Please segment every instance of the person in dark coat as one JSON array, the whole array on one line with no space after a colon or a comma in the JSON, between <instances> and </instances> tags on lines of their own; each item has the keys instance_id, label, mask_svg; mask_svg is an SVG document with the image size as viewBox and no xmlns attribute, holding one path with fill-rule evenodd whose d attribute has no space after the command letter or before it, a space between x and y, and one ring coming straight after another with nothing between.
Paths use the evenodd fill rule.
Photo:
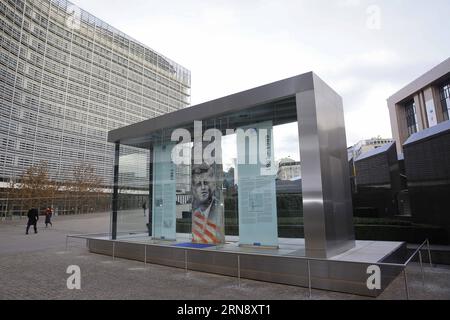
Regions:
<instances>
[{"instance_id":1,"label":"person in dark coat","mask_svg":"<svg viewBox=\"0 0 450 320\"><path fill-rule=\"evenodd\" d=\"M38 233L37 228L37 223L39 219L39 213L37 209L35 208L31 208L28 212L27 214L28 220L26 231L26 234L28 234L30 226L33 226L34 228L35 233Z\"/></svg>"},{"instance_id":2,"label":"person in dark coat","mask_svg":"<svg viewBox=\"0 0 450 320\"><path fill-rule=\"evenodd\" d=\"M45 212L45 224L47 229L48 225L49 223L52 227L53 226L51 220L53 212L53 211L51 207L48 207Z\"/></svg>"},{"instance_id":3,"label":"person in dark coat","mask_svg":"<svg viewBox=\"0 0 450 320\"><path fill-rule=\"evenodd\" d=\"M146 214L147 205L145 201L142 205L142 207L144 212L144 216L145 218Z\"/></svg>"}]
</instances>

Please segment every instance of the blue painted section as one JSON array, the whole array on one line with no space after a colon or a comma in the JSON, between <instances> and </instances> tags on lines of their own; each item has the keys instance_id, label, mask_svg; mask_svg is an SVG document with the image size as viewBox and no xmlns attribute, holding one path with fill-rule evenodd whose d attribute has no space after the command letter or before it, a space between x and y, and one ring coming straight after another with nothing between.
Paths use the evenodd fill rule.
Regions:
<instances>
[{"instance_id":1,"label":"blue painted section","mask_svg":"<svg viewBox=\"0 0 450 320\"><path fill-rule=\"evenodd\" d=\"M202 244L192 243L188 242L190 243L182 243L174 245L175 247L179 247L194 248L201 249L206 248L213 247L216 245L210 244Z\"/></svg>"}]
</instances>

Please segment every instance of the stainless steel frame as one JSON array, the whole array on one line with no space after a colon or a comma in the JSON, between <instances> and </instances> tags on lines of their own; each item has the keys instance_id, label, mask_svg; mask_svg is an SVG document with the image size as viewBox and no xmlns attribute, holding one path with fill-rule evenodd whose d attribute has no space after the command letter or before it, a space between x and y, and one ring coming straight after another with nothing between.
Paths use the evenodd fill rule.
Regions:
<instances>
[{"instance_id":1,"label":"stainless steel frame","mask_svg":"<svg viewBox=\"0 0 450 320\"><path fill-rule=\"evenodd\" d=\"M346 147L346 138L342 99L317 76L313 75L314 89L298 93L296 97L302 167L302 180L306 253L308 257L326 258L340 254L354 247L354 236L352 206L348 165Z\"/></svg>"},{"instance_id":2,"label":"stainless steel frame","mask_svg":"<svg viewBox=\"0 0 450 320\"><path fill-rule=\"evenodd\" d=\"M305 237L307 257L328 258L346 251L355 246L352 216L352 208L347 160L345 128L342 101L339 95L328 86L313 72L294 77L178 111L109 132L108 141L142 148L151 149L155 135L168 133L173 128L186 128L192 130L193 122L227 116L226 126L219 129L224 130L237 125L242 126L261 121L272 120L274 125L298 121L300 148L300 155L302 163L302 177ZM234 114L251 110L255 116L247 119L240 117L233 118ZM276 108L280 108L281 112L275 113Z\"/></svg>"}]
</instances>

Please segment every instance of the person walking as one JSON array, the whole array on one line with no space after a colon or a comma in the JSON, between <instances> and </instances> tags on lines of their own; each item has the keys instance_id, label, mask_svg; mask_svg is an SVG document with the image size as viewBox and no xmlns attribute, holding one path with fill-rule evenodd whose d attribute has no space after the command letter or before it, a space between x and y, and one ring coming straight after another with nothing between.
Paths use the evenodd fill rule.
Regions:
<instances>
[{"instance_id":1,"label":"person walking","mask_svg":"<svg viewBox=\"0 0 450 320\"><path fill-rule=\"evenodd\" d=\"M29 229L32 225L34 228L35 234L37 234L38 233L37 228L37 222L39 219L39 214L38 209L34 208L31 208L28 212L27 214L28 220L26 231L27 236L29 233Z\"/></svg>"},{"instance_id":2,"label":"person walking","mask_svg":"<svg viewBox=\"0 0 450 320\"><path fill-rule=\"evenodd\" d=\"M146 214L147 205L145 201L142 206L144 212L144 216L145 218Z\"/></svg>"},{"instance_id":3,"label":"person walking","mask_svg":"<svg viewBox=\"0 0 450 320\"><path fill-rule=\"evenodd\" d=\"M53 226L51 220L53 213L53 211L51 207L48 207L45 212L45 224L47 229L48 225L49 223L52 227Z\"/></svg>"}]
</instances>

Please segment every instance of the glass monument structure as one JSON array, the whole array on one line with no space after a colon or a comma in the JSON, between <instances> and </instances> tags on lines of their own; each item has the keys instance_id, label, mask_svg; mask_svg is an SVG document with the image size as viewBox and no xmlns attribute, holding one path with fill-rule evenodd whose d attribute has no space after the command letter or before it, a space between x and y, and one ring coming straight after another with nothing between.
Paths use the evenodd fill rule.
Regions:
<instances>
[{"instance_id":1,"label":"glass monument structure","mask_svg":"<svg viewBox=\"0 0 450 320\"><path fill-rule=\"evenodd\" d=\"M108 141L116 144L114 173L115 181L111 233L112 240L147 233L152 239L183 242L206 247L227 245L227 236L233 236L240 247L261 248L279 248L279 238L286 237L305 238L304 256L326 258L343 252L354 247L354 239L342 99L313 72L302 75L175 112L109 132ZM281 129L290 131L290 142L297 146L290 155L301 161L301 177L284 182L278 178L276 160L282 156L279 152L282 141L277 137ZM142 195L142 205L128 206L128 195L138 193ZM180 167L187 173L183 180L176 174ZM177 187L184 183L189 192L179 193ZM286 185L291 185L290 191L286 191ZM143 210L147 203L148 213Z\"/></svg>"},{"instance_id":2,"label":"glass monument structure","mask_svg":"<svg viewBox=\"0 0 450 320\"><path fill-rule=\"evenodd\" d=\"M342 98L316 75L311 72L181 110L108 132L108 141L115 144L114 190L109 234L89 237L88 248L92 252L168 266L235 277L373 296L378 296L403 269L404 264L396 264L406 256L406 244L398 242L355 241ZM373 289L367 285L370 270L375 267L381 271L380 285ZM288 162L296 166L292 173L299 176L286 176L284 167ZM140 203L130 202L130 195L140 194Z\"/></svg>"}]
</instances>

